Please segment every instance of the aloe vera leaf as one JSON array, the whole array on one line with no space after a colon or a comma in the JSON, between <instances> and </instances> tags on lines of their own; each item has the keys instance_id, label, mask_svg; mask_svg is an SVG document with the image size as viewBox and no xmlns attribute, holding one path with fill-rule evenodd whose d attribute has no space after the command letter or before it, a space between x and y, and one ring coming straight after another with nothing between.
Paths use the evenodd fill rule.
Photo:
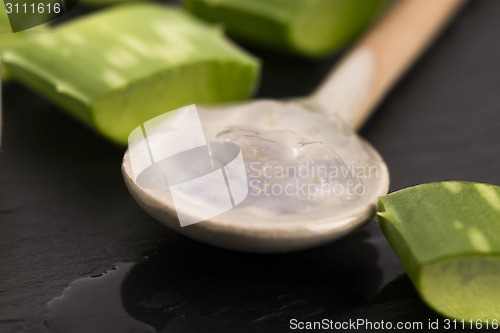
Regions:
<instances>
[{"instance_id":1,"label":"aloe vera leaf","mask_svg":"<svg viewBox=\"0 0 500 333\"><path fill-rule=\"evenodd\" d=\"M31 29L15 33L12 32L7 14L4 9L3 5L0 5L0 59L1 57L1 53L6 47L26 38L35 33L47 30L47 25L45 24L35 27ZM8 75L5 66L2 66L1 75L3 80L8 80Z\"/></svg>"},{"instance_id":2,"label":"aloe vera leaf","mask_svg":"<svg viewBox=\"0 0 500 333\"><path fill-rule=\"evenodd\" d=\"M78 4L79 4L91 7L98 7L102 6L115 5L120 3L135 2L142 2L140 1L146 2L151 0L79 0Z\"/></svg>"},{"instance_id":3,"label":"aloe vera leaf","mask_svg":"<svg viewBox=\"0 0 500 333\"><path fill-rule=\"evenodd\" d=\"M492 185L464 182L442 182L421 185L395 192L379 198L378 224L396 253L423 300L433 309L445 316L461 320L500 320L500 187Z\"/></svg>"},{"instance_id":4,"label":"aloe vera leaf","mask_svg":"<svg viewBox=\"0 0 500 333\"><path fill-rule=\"evenodd\" d=\"M4 47L10 43L13 35L14 35L11 31L9 26L8 19L6 12L0 7L0 62L2 59L2 54ZM6 70L4 67L6 66L1 66L1 78L5 80L7 80L8 79L8 75Z\"/></svg>"},{"instance_id":5,"label":"aloe vera leaf","mask_svg":"<svg viewBox=\"0 0 500 333\"><path fill-rule=\"evenodd\" d=\"M204 104L243 99L253 92L259 72L259 62L233 45L224 37L220 30L200 21L181 9L158 4L141 3L117 6L55 28L49 33L40 35L6 49L4 53L5 64L13 77L51 100L116 143L126 145L128 136L133 129L153 117L188 104Z\"/></svg>"},{"instance_id":6,"label":"aloe vera leaf","mask_svg":"<svg viewBox=\"0 0 500 333\"><path fill-rule=\"evenodd\" d=\"M198 16L211 22L222 23L231 35L263 46L281 51L286 51L313 58L320 57L340 48L360 32L373 18L388 1L384 0L240 0L183 0L185 7L191 12Z\"/></svg>"}]
</instances>

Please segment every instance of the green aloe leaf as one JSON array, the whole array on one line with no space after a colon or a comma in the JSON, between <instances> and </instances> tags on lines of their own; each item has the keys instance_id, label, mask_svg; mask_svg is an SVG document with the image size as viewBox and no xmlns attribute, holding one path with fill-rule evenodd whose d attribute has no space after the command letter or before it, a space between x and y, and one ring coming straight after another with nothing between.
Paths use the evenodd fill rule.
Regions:
<instances>
[{"instance_id":1,"label":"green aloe leaf","mask_svg":"<svg viewBox=\"0 0 500 333\"><path fill-rule=\"evenodd\" d=\"M158 4L141 3L116 6L54 28L50 33L45 33L7 48L4 52L4 62L11 76L43 95L114 142L125 145L131 131L145 121L171 110L190 104L205 104L244 99L254 91L259 71L259 64L257 60L233 45L219 30L193 17L181 9Z\"/></svg>"},{"instance_id":2,"label":"green aloe leaf","mask_svg":"<svg viewBox=\"0 0 500 333\"><path fill-rule=\"evenodd\" d=\"M287 51L308 57L314 58L323 56L343 46L359 33L374 17L388 1L383 0L241 0L183 0L185 7L191 12L198 16L211 22L222 23L229 33L235 37L281 51Z\"/></svg>"},{"instance_id":3,"label":"green aloe leaf","mask_svg":"<svg viewBox=\"0 0 500 333\"><path fill-rule=\"evenodd\" d=\"M0 3L0 52L10 45L27 38L30 36L43 31L46 31L47 27L47 24L40 25L31 29L15 33L12 32L7 14L2 5ZM3 80L8 80L8 75L5 66L2 66L1 75ZM1 53L0 56L1 59Z\"/></svg>"},{"instance_id":4,"label":"green aloe leaf","mask_svg":"<svg viewBox=\"0 0 500 333\"><path fill-rule=\"evenodd\" d=\"M149 0L79 0L78 4L79 4L91 7L96 7L114 5L121 3L134 2L147 1L151 1Z\"/></svg>"},{"instance_id":5,"label":"green aloe leaf","mask_svg":"<svg viewBox=\"0 0 500 333\"><path fill-rule=\"evenodd\" d=\"M431 307L444 316L461 320L500 320L500 187L491 185L465 182L442 182L422 185L394 192L379 199L378 224L396 253L423 300Z\"/></svg>"}]
</instances>

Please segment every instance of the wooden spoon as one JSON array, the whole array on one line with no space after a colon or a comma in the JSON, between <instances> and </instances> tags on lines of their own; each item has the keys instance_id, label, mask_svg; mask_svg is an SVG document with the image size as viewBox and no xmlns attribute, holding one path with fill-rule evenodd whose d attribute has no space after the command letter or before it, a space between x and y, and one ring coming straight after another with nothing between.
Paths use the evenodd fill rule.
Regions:
<instances>
[{"instance_id":1,"label":"wooden spoon","mask_svg":"<svg viewBox=\"0 0 500 333\"><path fill-rule=\"evenodd\" d=\"M143 189L134 182L128 150L124 155L122 170L126 184L135 199L151 215L169 227L193 239L225 248L253 252L278 252L300 250L326 243L352 232L374 216L378 198L388 192L389 176L385 163L375 150L355 133L389 90L433 39L464 1L460 0L401 0L359 41L332 72L318 90L309 97L285 101L259 100L240 104L197 108L207 141L229 141L240 145L245 161L250 193L243 202L227 212L204 221L184 227L180 227L171 195L168 190ZM295 176L281 172L283 176L261 174L264 169L272 172L291 165L293 171L308 162L338 170L350 169L367 171L364 175L349 173L342 175L309 175L294 185ZM346 191L349 181L357 187L357 192L321 195L300 191L301 185L318 184L318 178ZM276 184L289 187L295 195L268 193ZM252 181L259 184L253 188Z\"/></svg>"}]
</instances>

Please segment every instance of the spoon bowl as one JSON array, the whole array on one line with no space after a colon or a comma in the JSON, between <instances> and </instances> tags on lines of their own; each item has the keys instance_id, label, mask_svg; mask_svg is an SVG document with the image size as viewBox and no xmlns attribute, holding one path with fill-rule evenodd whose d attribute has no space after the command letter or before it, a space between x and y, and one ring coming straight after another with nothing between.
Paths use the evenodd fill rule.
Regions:
<instances>
[{"instance_id":1,"label":"spoon bowl","mask_svg":"<svg viewBox=\"0 0 500 333\"><path fill-rule=\"evenodd\" d=\"M247 172L247 178L250 188L247 198L234 208L213 218L185 227L180 227L171 193L164 189L146 189L139 187L133 179L129 151L125 153L122 170L128 188L141 207L154 217L169 227L202 242L231 249L253 252L278 252L299 250L323 244L343 236L360 226L374 216L377 199L388 192L389 177L387 168L382 158L367 142L357 136L340 118L328 118L319 112L306 107L299 101L280 102L268 100L261 100L253 102L214 108L198 108L198 113L208 141L236 142L241 148Z\"/></svg>"}]
</instances>

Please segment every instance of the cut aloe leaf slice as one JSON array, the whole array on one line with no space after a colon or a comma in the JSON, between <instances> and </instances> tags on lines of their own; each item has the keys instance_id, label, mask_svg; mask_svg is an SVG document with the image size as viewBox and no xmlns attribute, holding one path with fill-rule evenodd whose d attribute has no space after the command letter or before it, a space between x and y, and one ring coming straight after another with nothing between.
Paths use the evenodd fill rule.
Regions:
<instances>
[{"instance_id":1,"label":"cut aloe leaf slice","mask_svg":"<svg viewBox=\"0 0 500 333\"><path fill-rule=\"evenodd\" d=\"M447 317L468 321L500 319L500 187L491 185L465 182L443 182L422 185L394 192L379 199L378 224L396 253L423 300L436 311Z\"/></svg>"},{"instance_id":2,"label":"cut aloe leaf slice","mask_svg":"<svg viewBox=\"0 0 500 333\"><path fill-rule=\"evenodd\" d=\"M133 2L150 1L148 0L79 0L79 4L91 7L96 7L114 5L121 3Z\"/></svg>"},{"instance_id":3,"label":"cut aloe leaf slice","mask_svg":"<svg viewBox=\"0 0 500 333\"><path fill-rule=\"evenodd\" d=\"M1 53L6 47L15 43L28 37L34 33L38 33L47 29L47 24L41 25L28 30L20 31L22 32L13 33L10 24L9 19L6 12L3 8L3 5L0 4L0 59L1 57ZM8 80L8 75L5 66L2 66L1 75L3 80Z\"/></svg>"},{"instance_id":4,"label":"cut aloe leaf slice","mask_svg":"<svg viewBox=\"0 0 500 333\"><path fill-rule=\"evenodd\" d=\"M9 44L11 42L12 38L14 35L11 30L9 24L8 17L5 11L0 6L0 62L2 59L2 52L5 46ZM6 71L2 65L1 69L1 73L2 79L7 79L8 75Z\"/></svg>"},{"instance_id":5,"label":"cut aloe leaf slice","mask_svg":"<svg viewBox=\"0 0 500 333\"><path fill-rule=\"evenodd\" d=\"M114 142L125 145L130 132L145 121L171 110L190 104L205 104L242 99L247 97L253 92L259 72L259 62L230 43L219 30L200 21L180 9L158 4L141 3L117 6L55 28L49 33L44 34L7 48L4 52L4 61L11 76L42 94Z\"/></svg>"},{"instance_id":6,"label":"cut aloe leaf slice","mask_svg":"<svg viewBox=\"0 0 500 333\"><path fill-rule=\"evenodd\" d=\"M244 0L183 0L186 8L191 12L200 17L212 22L222 23L230 34L236 37L280 51L287 51L310 57L320 57L342 46L356 35L370 22L387 0Z\"/></svg>"}]
</instances>

